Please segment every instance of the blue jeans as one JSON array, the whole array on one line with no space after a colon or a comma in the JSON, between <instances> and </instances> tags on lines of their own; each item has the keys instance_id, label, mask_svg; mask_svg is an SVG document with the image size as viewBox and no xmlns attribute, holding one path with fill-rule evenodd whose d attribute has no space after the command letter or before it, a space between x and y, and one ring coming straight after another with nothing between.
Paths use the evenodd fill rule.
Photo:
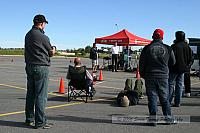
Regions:
<instances>
[{"instance_id":1,"label":"blue jeans","mask_svg":"<svg viewBox=\"0 0 200 133\"><path fill-rule=\"evenodd\" d=\"M26 104L25 110L26 118L26 122L33 122L35 118L35 126L41 126L46 124L46 120L44 110L45 112L45 106L47 101L48 91L48 75L49 71L48 66L30 65L26 65L26 68L25 68L27 75L27 85ZM34 111L34 106L35 108L35 114Z\"/></svg>"},{"instance_id":2,"label":"blue jeans","mask_svg":"<svg viewBox=\"0 0 200 133\"><path fill-rule=\"evenodd\" d=\"M170 105L173 99L174 94L175 95L174 102L174 103L176 106L180 106L180 98L181 100L184 84L184 73L172 73L172 71L169 75L169 99Z\"/></svg>"},{"instance_id":3,"label":"blue jeans","mask_svg":"<svg viewBox=\"0 0 200 133\"><path fill-rule=\"evenodd\" d=\"M167 78L165 79L145 79L146 93L148 97L148 106L150 115L150 119L156 119L157 109L157 97L158 95L162 108L163 114L166 119L172 119L171 108L170 103L169 105L168 95L169 91L168 87L168 80Z\"/></svg>"}]
</instances>

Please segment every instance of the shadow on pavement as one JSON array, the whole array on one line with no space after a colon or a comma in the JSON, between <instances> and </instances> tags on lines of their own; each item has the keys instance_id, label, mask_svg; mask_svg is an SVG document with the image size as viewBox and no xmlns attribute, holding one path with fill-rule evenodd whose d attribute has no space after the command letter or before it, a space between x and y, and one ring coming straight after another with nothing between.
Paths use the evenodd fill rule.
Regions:
<instances>
[{"instance_id":1,"label":"shadow on pavement","mask_svg":"<svg viewBox=\"0 0 200 133\"><path fill-rule=\"evenodd\" d=\"M200 106L200 102L198 103L181 103L181 106Z\"/></svg>"},{"instance_id":2,"label":"shadow on pavement","mask_svg":"<svg viewBox=\"0 0 200 133\"><path fill-rule=\"evenodd\" d=\"M67 96L65 97L55 96L57 97L50 97L49 96L48 101L55 101L64 102L68 102L68 100Z\"/></svg>"},{"instance_id":3,"label":"shadow on pavement","mask_svg":"<svg viewBox=\"0 0 200 133\"><path fill-rule=\"evenodd\" d=\"M105 99L107 100L102 100L93 102L91 103L98 104L108 104L113 107L118 107L116 100L110 99Z\"/></svg>"},{"instance_id":4,"label":"shadow on pavement","mask_svg":"<svg viewBox=\"0 0 200 133\"><path fill-rule=\"evenodd\" d=\"M58 115L60 116L51 117L53 116L49 117L46 117L50 120L63 121L75 122L79 122L94 123L111 123L112 121L111 120L99 119L90 118L75 116L70 116Z\"/></svg>"},{"instance_id":5,"label":"shadow on pavement","mask_svg":"<svg viewBox=\"0 0 200 133\"><path fill-rule=\"evenodd\" d=\"M14 127L27 128L34 128L32 127L31 127L24 124L26 123L22 122L8 121L4 120L0 120L0 125L3 126Z\"/></svg>"},{"instance_id":6,"label":"shadow on pavement","mask_svg":"<svg viewBox=\"0 0 200 133\"><path fill-rule=\"evenodd\" d=\"M200 116L191 116L190 118L190 122L200 122Z\"/></svg>"},{"instance_id":7,"label":"shadow on pavement","mask_svg":"<svg viewBox=\"0 0 200 133\"><path fill-rule=\"evenodd\" d=\"M112 124L127 125L133 125L144 126L148 126L144 123L112 123L112 120L104 119L88 118L84 117L72 116L68 116L60 115L56 117L48 117L49 120L62 121L77 122L93 123L103 123Z\"/></svg>"}]
</instances>

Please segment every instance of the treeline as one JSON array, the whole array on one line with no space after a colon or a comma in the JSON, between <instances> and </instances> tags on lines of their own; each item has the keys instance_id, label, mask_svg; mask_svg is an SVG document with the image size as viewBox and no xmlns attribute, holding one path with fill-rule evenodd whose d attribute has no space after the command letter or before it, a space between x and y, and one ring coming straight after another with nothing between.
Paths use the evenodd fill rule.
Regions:
<instances>
[{"instance_id":1,"label":"treeline","mask_svg":"<svg viewBox=\"0 0 200 133\"><path fill-rule=\"evenodd\" d=\"M73 56L84 57L88 58L89 56L90 51L91 47L91 45L90 47L89 45L84 48L72 49L61 50L57 50L57 51L56 55L59 56L71 56L69 57ZM24 55L24 48L1 48L0 46L0 55ZM102 58L110 55L111 53L111 47L100 47L100 48L98 47L99 54L99 58ZM141 52L142 48L141 49L132 51L133 54L137 54L137 52ZM62 52L69 53L74 53L74 55L63 55Z\"/></svg>"},{"instance_id":2,"label":"treeline","mask_svg":"<svg viewBox=\"0 0 200 133\"><path fill-rule=\"evenodd\" d=\"M17 49L14 48L12 49L0 49L0 55L24 55L24 50L22 49L15 48Z\"/></svg>"},{"instance_id":3,"label":"treeline","mask_svg":"<svg viewBox=\"0 0 200 133\"><path fill-rule=\"evenodd\" d=\"M0 46L0 50L24 50L24 48L1 48Z\"/></svg>"},{"instance_id":4,"label":"treeline","mask_svg":"<svg viewBox=\"0 0 200 133\"><path fill-rule=\"evenodd\" d=\"M72 49L60 50L59 49L56 55L60 55L59 52L74 53L75 53L75 56L79 56L88 57L88 55L90 52L91 46L86 46L85 48L81 48L75 49L76 48ZM1 48L0 46L0 55L23 55L24 53L24 48ZM110 48L108 47L101 47L100 50L105 51L103 50L110 51Z\"/></svg>"}]
</instances>

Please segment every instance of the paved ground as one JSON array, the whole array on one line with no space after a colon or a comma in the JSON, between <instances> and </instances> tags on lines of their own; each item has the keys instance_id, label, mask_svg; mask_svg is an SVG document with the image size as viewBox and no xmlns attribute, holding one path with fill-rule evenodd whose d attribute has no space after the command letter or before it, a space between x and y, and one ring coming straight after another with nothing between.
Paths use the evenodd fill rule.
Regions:
<instances>
[{"instance_id":1,"label":"paved ground","mask_svg":"<svg viewBox=\"0 0 200 133\"><path fill-rule=\"evenodd\" d=\"M124 72L113 73L109 71L103 71L104 82L98 82L95 86L97 93L95 98L92 102L86 103L78 101L67 102L67 96L54 93L58 91L59 85L59 81L61 77L65 78L67 71L67 67L72 59L60 58L52 58L52 65L50 69L49 97L46 112L47 117L49 121L55 124L53 128L48 130L41 129L35 130L24 125L24 121L25 117L24 112L25 97L26 91L26 75L24 69L25 66L23 57L4 57L0 56L0 133L25 133L38 132L59 133L63 132L78 133L106 133L110 132L117 133L127 133L131 132L139 133L146 132L150 133L167 132L173 133L174 132L179 133L190 132L192 133L199 132L200 126L200 96L194 96L200 89L200 82L198 78L192 77L193 96L190 98L183 98L181 108L172 108L172 110L174 115L180 115L189 116L190 121L186 123L180 123L176 125L159 125L156 127L150 127L145 124L139 123L112 123L112 115L146 116L148 115L147 101L146 97L140 101L140 105L127 107L125 108L117 106L114 99L119 91L124 88L124 83L127 78L133 78L135 81L135 74ZM90 67L90 63L89 59L83 59L83 63ZM162 114L160 106L159 109L159 114ZM65 87L67 87L67 82L65 79Z\"/></svg>"}]
</instances>

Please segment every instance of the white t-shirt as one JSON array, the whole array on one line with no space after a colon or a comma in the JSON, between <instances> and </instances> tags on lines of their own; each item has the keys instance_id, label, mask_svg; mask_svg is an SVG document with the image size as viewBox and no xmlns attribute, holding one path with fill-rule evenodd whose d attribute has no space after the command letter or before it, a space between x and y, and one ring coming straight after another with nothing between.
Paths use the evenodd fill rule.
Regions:
<instances>
[{"instance_id":1,"label":"white t-shirt","mask_svg":"<svg viewBox=\"0 0 200 133\"><path fill-rule=\"evenodd\" d=\"M113 46L112 49L112 54L118 54L119 52L119 48L117 46Z\"/></svg>"}]
</instances>

